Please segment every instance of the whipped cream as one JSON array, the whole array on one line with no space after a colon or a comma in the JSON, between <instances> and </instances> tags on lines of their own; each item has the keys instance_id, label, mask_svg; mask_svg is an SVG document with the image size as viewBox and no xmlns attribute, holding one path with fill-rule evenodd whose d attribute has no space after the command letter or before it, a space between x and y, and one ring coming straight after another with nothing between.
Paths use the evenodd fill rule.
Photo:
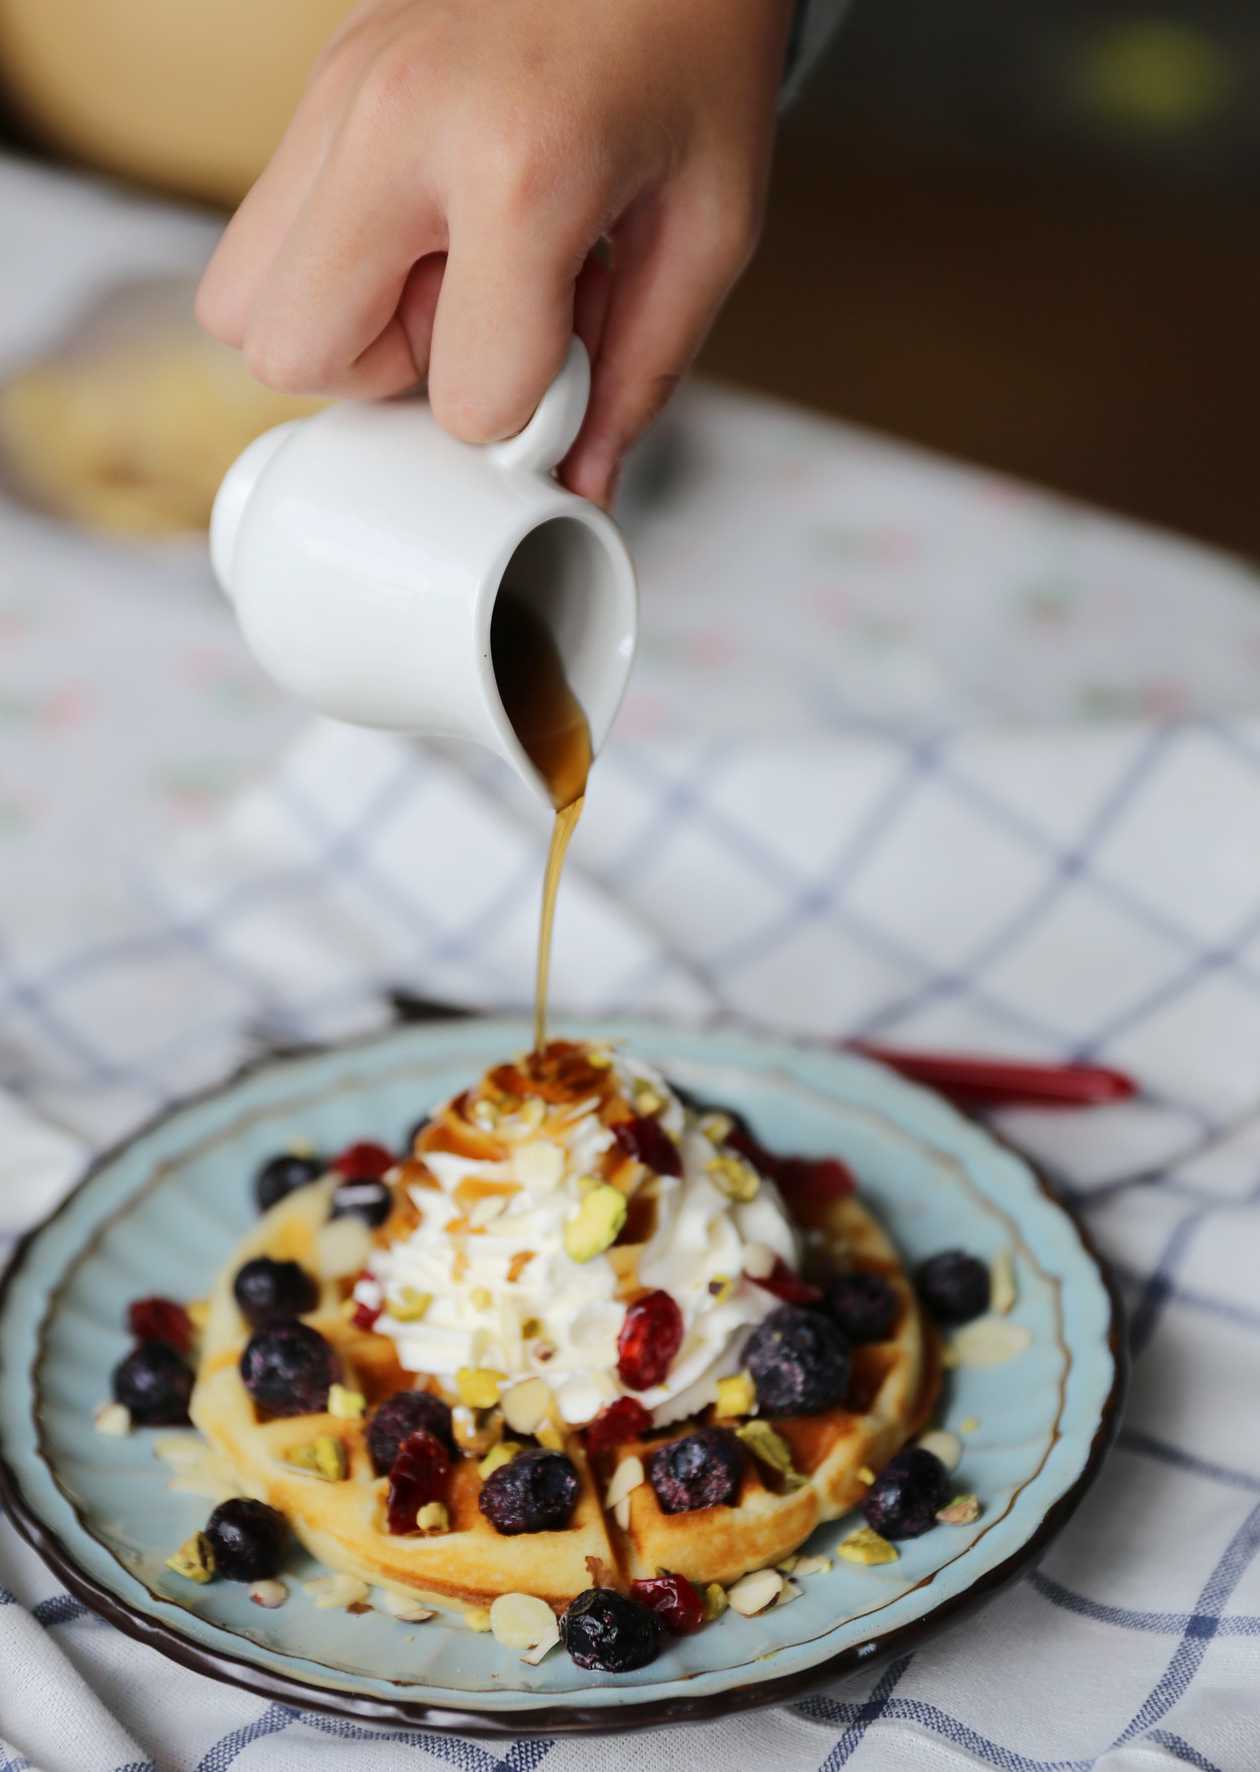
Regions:
<instances>
[{"instance_id":1,"label":"whipped cream","mask_svg":"<svg viewBox=\"0 0 1260 1772\"><path fill-rule=\"evenodd\" d=\"M543 1138L528 1110L495 1128L511 1144L503 1162L427 1150L422 1159L442 1193L419 1185L410 1191L422 1218L410 1235L375 1251L354 1295L371 1308L382 1307L375 1329L394 1340L403 1368L434 1377L452 1391L460 1368L490 1368L510 1381L537 1376L546 1382L566 1423L584 1424L618 1396L634 1395L660 1426L695 1412L714 1400L716 1380L737 1370L746 1334L776 1306L776 1298L744 1276L745 1259L764 1273L767 1249L795 1268L800 1260L797 1236L772 1181L762 1176L754 1199L739 1202L724 1194L709 1166L723 1155L721 1117L691 1114L656 1071L634 1059L612 1055L612 1077L627 1100L647 1088L663 1103L656 1117L678 1145L683 1175L658 1177L653 1229L638 1251L637 1286L668 1291L683 1315L684 1337L663 1384L631 1392L617 1378L617 1340L627 1306L615 1248L578 1263L564 1251L564 1228L583 1200L583 1186L615 1139L591 1102L575 1104L564 1124ZM467 1213L472 1230L451 1232L466 1211L449 1195L470 1179L509 1185L516 1191L484 1197ZM418 1293L430 1300L419 1321L390 1314Z\"/></svg>"}]
</instances>

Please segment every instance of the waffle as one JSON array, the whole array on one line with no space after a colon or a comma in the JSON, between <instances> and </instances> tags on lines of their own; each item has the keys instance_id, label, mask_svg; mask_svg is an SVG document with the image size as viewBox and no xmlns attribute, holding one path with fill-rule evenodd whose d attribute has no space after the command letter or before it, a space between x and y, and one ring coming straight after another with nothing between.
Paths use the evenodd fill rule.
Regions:
<instances>
[{"instance_id":1,"label":"waffle","mask_svg":"<svg viewBox=\"0 0 1260 1772\"><path fill-rule=\"evenodd\" d=\"M813 1248L834 1251L846 1264L883 1273L900 1296L900 1314L887 1341L854 1349L849 1408L769 1421L790 1447L799 1485L792 1487L750 1455L734 1503L672 1515L662 1512L650 1483L641 1483L618 1510L604 1505L612 1470L632 1452L643 1457L709 1418L709 1412L588 1459L580 1430L559 1428L581 1487L571 1524L562 1531L501 1536L480 1512L477 1458L456 1461L447 1500L451 1529L432 1536L389 1535L384 1521L387 1480L374 1474L363 1422L318 1415L263 1419L241 1381L237 1364L250 1332L233 1299L232 1279L242 1262L259 1255L297 1262L317 1275L334 1176L294 1192L265 1215L234 1252L212 1291L191 1411L193 1422L228 1462L242 1491L281 1509L306 1547L326 1566L440 1609L483 1608L506 1591L535 1594L560 1609L596 1578L622 1584L667 1568L700 1583L730 1583L746 1572L779 1562L799 1547L817 1525L847 1512L862 1498L864 1468L876 1470L925 1424L934 1405L940 1376L935 1347L892 1244L871 1213L853 1196L813 1203L802 1217ZM347 1311L348 1279L321 1279L319 1305L304 1318L338 1350L345 1385L365 1394L367 1410L399 1389L437 1384L402 1370L391 1339L356 1327ZM326 1434L345 1448L347 1473L342 1481L324 1482L286 1463L295 1450ZM461 1097L417 1139L416 1162L427 1148L451 1148L453 1114L465 1146L469 1097ZM382 1242L404 1234L414 1212L400 1187L393 1216L376 1235ZM615 1252L632 1288L635 1245L622 1243ZM414 1183L416 1163L403 1165Z\"/></svg>"}]
</instances>

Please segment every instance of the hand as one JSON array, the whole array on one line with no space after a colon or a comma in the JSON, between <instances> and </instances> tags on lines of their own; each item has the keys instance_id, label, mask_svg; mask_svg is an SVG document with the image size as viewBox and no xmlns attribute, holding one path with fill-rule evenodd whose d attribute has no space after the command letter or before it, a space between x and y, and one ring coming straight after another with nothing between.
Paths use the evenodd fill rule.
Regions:
<instances>
[{"instance_id":1,"label":"hand","mask_svg":"<svg viewBox=\"0 0 1260 1772\"><path fill-rule=\"evenodd\" d=\"M281 145L231 222L200 286L197 314L214 336L241 349L258 379L283 391L359 397L387 396L425 380L437 420L470 443L509 437L525 424L560 365L575 327L590 348L594 371L589 414L562 472L573 490L607 503L622 455L676 387L756 244L763 207L791 0L373 0L357 9L321 57Z\"/></svg>"}]
</instances>

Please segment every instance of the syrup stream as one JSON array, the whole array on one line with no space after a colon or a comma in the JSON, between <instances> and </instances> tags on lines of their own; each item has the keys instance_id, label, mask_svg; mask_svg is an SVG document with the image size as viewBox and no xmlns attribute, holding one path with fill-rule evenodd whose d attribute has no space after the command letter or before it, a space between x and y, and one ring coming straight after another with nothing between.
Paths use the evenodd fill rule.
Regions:
<instances>
[{"instance_id":1,"label":"syrup stream","mask_svg":"<svg viewBox=\"0 0 1260 1772\"><path fill-rule=\"evenodd\" d=\"M543 886L536 965L534 1031L536 1050L545 1047L551 947L556 902L566 851L581 814L591 761L591 745L588 721L564 674L562 661L550 631L520 593L505 585L496 602L491 627L492 662L503 706L522 746L547 787L555 812Z\"/></svg>"}]
</instances>

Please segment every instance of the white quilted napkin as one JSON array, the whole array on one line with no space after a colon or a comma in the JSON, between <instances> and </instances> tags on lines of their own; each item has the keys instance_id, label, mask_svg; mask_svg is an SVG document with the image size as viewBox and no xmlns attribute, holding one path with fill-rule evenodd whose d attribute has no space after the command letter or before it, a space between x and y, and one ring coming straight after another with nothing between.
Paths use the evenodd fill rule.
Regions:
<instances>
[{"instance_id":1,"label":"white quilted napkin","mask_svg":"<svg viewBox=\"0 0 1260 1772\"><path fill-rule=\"evenodd\" d=\"M1086 1114L1008 1114L1004 1126L1054 1172L1115 1266L1131 1315L1134 1373L1128 1419L1102 1479L1038 1571L930 1646L786 1709L642 1735L490 1743L375 1731L256 1699L182 1671L88 1615L0 1525L0 1772L297 1772L435 1765L489 1772L772 1767L778 1772L1151 1771L1252 1772L1260 1762L1260 1330L1260 722L1246 717L1260 657L1260 607L1245 569L1200 550L771 405L710 392L693 396L644 460L626 513L645 588L643 648L622 722L598 768L563 890L557 939L556 1013L608 1008L1001 1053L1093 1057L1136 1074L1140 1101ZM322 725L302 730L277 761L276 736L296 723L246 663L223 610L155 556L96 546L0 502L0 1090L0 1230L10 1237L47 1208L85 1148L273 1041L326 1038L381 1021L388 989L497 1008L527 1003L545 829L516 788L485 762ZM59 208L53 181L0 165L38 269L74 238L77 263L114 266L142 218L99 193ZM29 291L30 336L47 290Z\"/></svg>"}]
</instances>

